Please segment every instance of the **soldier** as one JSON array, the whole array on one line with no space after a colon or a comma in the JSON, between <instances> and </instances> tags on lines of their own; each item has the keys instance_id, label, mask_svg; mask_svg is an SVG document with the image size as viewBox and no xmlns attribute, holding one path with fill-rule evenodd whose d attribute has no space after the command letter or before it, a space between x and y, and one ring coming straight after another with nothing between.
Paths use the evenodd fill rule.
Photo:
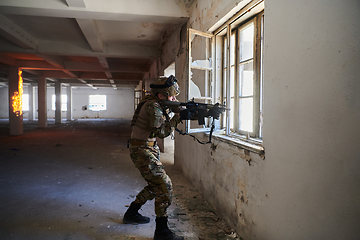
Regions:
<instances>
[{"instance_id":1,"label":"soldier","mask_svg":"<svg viewBox=\"0 0 360 240\"><path fill-rule=\"evenodd\" d=\"M132 133L129 141L130 155L135 167L138 168L142 176L148 184L136 197L126 212L123 218L123 223L137 223L141 224L150 222L150 218L141 215L138 211L147 201L155 198L156 227L154 236L154 240L183 240L184 238L175 234L168 228L167 221L167 207L171 204L172 190L172 184L171 180L165 171L160 159L160 150L156 143L156 137L164 138L170 135L181 121L190 119L192 114L188 109L184 109L178 112L170 119L165 109L161 107L161 100L177 101L176 97L180 92L177 80L172 74L169 78L163 77L158 78L154 83L150 85L153 94L145 97L139 104L132 119Z\"/></svg>"}]
</instances>

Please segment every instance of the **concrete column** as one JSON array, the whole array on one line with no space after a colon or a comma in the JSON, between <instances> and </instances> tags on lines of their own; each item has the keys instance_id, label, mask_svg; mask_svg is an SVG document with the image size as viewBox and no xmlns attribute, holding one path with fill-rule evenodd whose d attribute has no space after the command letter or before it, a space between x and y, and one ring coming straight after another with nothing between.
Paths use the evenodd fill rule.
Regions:
<instances>
[{"instance_id":1,"label":"concrete column","mask_svg":"<svg viewBox=\"0 0 360 240\"><path fill-rule=\"evenodd\" d=\"M47 127L47 93L46 78L43 76L39 76L38 79L38 125L40 128L44 128Z\"/></svg>"},{"instance_id":2,"label":"concrete column","mask_svg":"<svg viewBox=\"0 0 360 240\"><path fill-rule=\"evenodd\" d=\"M28 119L29 121L33 121L34 119L35 114L34 113L34 88L31 84L28 88L29 102L29 106Z\"/></svg>"},{"instance_id":3,"label":"concrete column","mask_svg":"<svg viewBox=\"0 0 360 240\"><path fill-rule=\"evenodd\" d=\"M62 84L58 81L56 82L55 83L55 99L56 97L55 106L55 123L61 123L62 119L61 118L61 88Z\"/></svg>"},{"instance_id":4,"label":"concrete column","mask_svg":"<svg viewBox=\"0 0 360 240\"><path fill-rule=\"evenodd\" d=\"M69 84L66 89L67 89L67 120L70 121L72 120L73 113L72 104L72 88Z\"/></svg>"},{"instance_id":5,"label":"concrete column","mask_svg":"<svg viewBox=\"0 0 360 240\"><path fill-rule=\"evenodd\" d=\"M23 123L22 104L22 100L23 88L22 81L19 81L19 75L18 71L19 71L18 67L14 66L10 66L9 73L9 115L10 131L10 135L22 135L23 133Z\"/></svg>"}]
</instances>

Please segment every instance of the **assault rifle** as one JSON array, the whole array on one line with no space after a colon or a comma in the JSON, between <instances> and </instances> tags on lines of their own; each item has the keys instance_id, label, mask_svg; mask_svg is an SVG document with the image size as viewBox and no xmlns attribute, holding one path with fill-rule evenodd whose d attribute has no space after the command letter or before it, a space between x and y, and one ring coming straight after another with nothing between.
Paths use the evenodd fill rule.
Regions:
<instances>
[{"instance_id":1,"label":"assault rifle","mask_svg":"<svg viewBox=\"0 0 360 240\"><path fill-rule=\"evenodd\" d=\"M192 114L192 118L189 120L198 120L199 125L205 125L205 117L212 117L213 119L208 142L203 142L201 141L193 135L188 134L195 139L201 144L206 144L211 143L212 135L215 125L214 120L219 118L224 111L229 109L218 103L214 104L207 104L194 102L194 99L186 103L171 101L162 101L162 107L168 108L174 112L179 112L184 109L184 107L188 109ZM174 129L181 135L189 135L183 132L177 128Z\"/></svg>"},{"instance_id":2,"label":"assault rifle","mask_svg":"<svg viewBox=\"0 0 360 240\"><path fill-rule=\"evenodd\" d=\"M188 109L193 115L193 118L198 120L198 124L200 125L204 125L205 123L205 117L212 117L215 119L219 119L221 113L222 114L225 110L229 110L228 109L218 103L214 104L209 104L194 102L194 100L192 100L186 103L173 101L165 101L167 100L163 101L162 102L163 107L169 107L170 109L171 110L175 112L180 110L184 107Z\"/></svg>"}]
</instances>

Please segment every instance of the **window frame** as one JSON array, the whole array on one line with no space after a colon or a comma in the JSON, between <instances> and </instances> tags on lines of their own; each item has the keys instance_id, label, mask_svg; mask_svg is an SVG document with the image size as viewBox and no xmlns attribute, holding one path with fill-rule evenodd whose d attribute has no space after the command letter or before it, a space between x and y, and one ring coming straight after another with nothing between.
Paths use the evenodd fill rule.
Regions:
<instances>
[{"instance_id":1,"label":"window frame","mask_svg":"<svg viewBox=\"0 0 360 240\"><path fill-rule=\"evenodd\" d=\"M230 135L231 132L242 135L250 134L250 137L259 138L261 135L259 131L260 113L260 97L262 96L261 92L262 88L260 83L262 83L261 64L261 56L262 52L261 45L261 25L259 26L263 17L263 11L235 28L234 28L228 27L226 31L230 32L222 37L222 63L226 62L227 66L222 65L219 69L223 71L226 69L226 77L223 72L221 82L222 82L222 97L221 95L222 100L229 99L234 101L231 114L233 115L233 119L238 119L240 114L239 111L239 100L250 97L254 99L253 116L254 116L253 123L253 131L251 132L244 131L239 129L239 121L234 121L232 130L228 129L227 135ZM253 57L239 62L239 32L249 26L252 23L254 27L254 38ZM249 62L253 62L253 84L254 90L252 96L240 96L240 87L241 81L239 75L240 71L239 69L241 65L244 65ZM235 35L235 40L234 49L230 49L228 46L233 45L231 41L234 37ZM226 120L226 124L222 123L222 127L229 128L230 124ZM228 109L232 106L226 100ZM232 60L230 58L231 55L236 58ZM231 50L235 50L235 54L231 53ZM234 79L234 83L231 83L231 79ZM234 94L228 94L234 91ZM224 46L229 48L224 49ZM226 96L223 95L225 91ZM226 61L223 59L226 57ZM232 85L234 89L231 88ZM231 28L231 31L228 30Z\"/></svg>"},{"instance_id":2,"label":"window frame","mask_svg":"<svg viewBox=\"0 0 360 240\"><path fill-rule=\"evenodd\" d=\"M223 114L220 124L221 132L214 135L215 137L232 144L241 145L241 147L263 155L264 149L262 145L263 129L262 123L263 103L263 51L264 13L264 1L253 1L246 6L251 6L241 10L224 24L214 31L215 44L216 48L215 53L217 59L215 68L216 86L221 88L217 93L220 97L222 104L226 103L226 107L230 109L230 103L227 99L231 100L230 91L232 91L230 83L231 73L235 80L235 95L234 103L235 107ZM240 110L238 106L239 102L239 86L240 82L239 77L239 34L240 30L245 28L249 24L254 24L253 59L253 99L253 132L248 132L239 130L239 123L240 119L239 112ZM232 34L235 34L235 70L232 72L227 69L231 70L230 53L230 46L232 43L227 40L231 39ZM231 130L230 115L233 114L233 119L238 119L233 123L235 129ZM218 50L221 46L221 51ZM228 47L226 50L224 46Z\"/></svg>"},{"instance_id":3,"label":"window frame","mask_svg":"<svg viewBox=\"0 0 360 240\"><path fill-rule=\"evenodd\" d=\"M235 81L234 106L235 106L233 114L234 114L234 118L239 120L234 122L234 128L231 132L235 134L244 135L249 137L262 139L261 138L262 135L260 130L261 106L261 102L260 100L263 94L261 94L262 89L261 85L262 81L262 73L261 75L262 67L261 59L262 51L261 47L262 43L261 39L262 31L261 23L263 16L263 12L258 14L247 21L238 26L231 31L235 36L235 53L234 68L235 66L234 75ZM253 54L252 58L246 59L242 61L240 59L240 31L247 28L247 27L252 24L254 28L253 45ZM240 130L240 99L253 98L253 114L252 125L253 131L251 132L244 130ZM243 83L239 75L240 73L240 67L247 64L247 63L252 62L253 74L253 91L252 95L246 96L240 96L241 94L240 85Z\"/></svg>"},{"instance_id":4,"label":"window frame","mask_svg":"<svg viewBox=\"0 0 360 240\"><path fill-rule=\"evenodd\" d=\"M222 114L221 119L215 121L215 127L216 131L213 135L213 138L241 148L257 153L264 159L264 149L262 143L262 136L260 123L262 123L262 110L263 96L262 91L263 79L262 68L260 64L262 64L263 45L263 32L264 0L247 0L243 8L234 15L228 19L223 21L221 27L218 22L208 30L212 32L211 34L188 28L187 61L188 69L186 81L187 90L186 95L186 100L189 101L192 72L192 47L191 42L193 41L192 34L194 34L207 37L211 39L211 55L212 59L211 66L211 77L212 81L210 85L212 93L211 97L213 103L218 102L226 105L227 110ZM253 109L253 116L256 111L253 120L257 120L253 124L253 131L249 133L241 131L230 131L230 114L233 114L232 119L239 119L238 114L238 107L231 109L230 101L224 102L224 99L230 99L230 86L231 68L229 59L230 53L230 48L224 49L224 45L223 38L226 33L227 39L231 39L231 34L235 29L237 35L238 28L255 20L254 29L254 41L253 54L254 58L253 77L253 86L256 86L256 91L253 92L253 99L256 99ZM204 132L207 135L210 131L209 127L203 126L203 128L191 129L189 119L186 122L186 133ZM235 65L232 75L239 79L237 59L238 57L235 52L235 59L234 61ZM224 54L228 57L226 61L228 69L225 76L223 64ZM238 102L238 90L236 90L233 105L239 106L234 102ZM206 75L202 82L197 82L205 86L207 82ZM238 89L237 82L232 89ZM201 50L196 52L197 55L202 53ZM238 41L235 44L237 50ZM235 129L239 128L237 123ZM224 87L227 87L224 94ZM231 42L226 43L229 46Z\"/></svg>"},{"instance_id":5,"label":"window frame","mask_svg":"<svg viewBox=\"0 0 360 240\"><path fill-rule=\"evenodd\" d=\"M142 95L141 97L142 93L142 90L134 90L134 112L141 101Z\"/></svg>"},{"instance_id":6,"label":"window frame","mask_svg":"<svg viewBox=\"0 0 360 240\"><path fill-rule=\"evenodd\" d=\"M188 71L188 75L186 84L187 88L186 95L186 101L194 100L195 102L204 101L207 103L212 104L214 103L214 95L215 91L214 86L214 51L215 47L214 42L214 35L189 28L188 31L187 57ZM198 60L202 59L192 59L192 47L193 35L202 37L206 38L209 42L209 46L205 46L207 58L211 59L209 67L199 66L195 66L194 63ZM191 98L190 94L191 92L191 78L193 69L206 72L204 82L205 89L206 89L204 94L208 93L210 96L202 96L198 98ZM198 124L190 121L191 120L186 120L185 125L185 132L189 133L210 132L211 128L210 123L206 118L205 120L206 124L201 126L193 127Z\"/></svg>"}]
</instances>

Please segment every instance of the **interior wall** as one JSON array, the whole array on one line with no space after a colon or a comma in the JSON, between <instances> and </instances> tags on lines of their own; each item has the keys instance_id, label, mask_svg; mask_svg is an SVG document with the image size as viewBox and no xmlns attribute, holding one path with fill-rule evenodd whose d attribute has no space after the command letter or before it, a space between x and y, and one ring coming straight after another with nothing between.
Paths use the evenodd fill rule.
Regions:
<instances>
[{"instance_id":1,"label":"interior wall","mask_svg":"<svg viewBox=\"0 0 360 240\"><path fill-rule=\"evenodd\" d=\"M222 216L239 234L244 239L252 239L254 230L254 226L258 225L258 219L262 217L257 214L258 210L258 204L266 198L265 194L262 189L254 186L261 186L262 182L262 174L264 167L264 161L260 156L220 141L213 139L213 144L201 145L191 138L187 136L181 136L176 133L175 150L175 164L181 167L185 176L201 191L204 196L218 211ZM206 32L213 25L222 18L222 12L224 15L239 4L234 1L198 1L193 6L191 18L189 19L187 27ZM188 74L186 56L186 31L185 36L181 36L182 41L180 49L176 59L176 75L180 82L180 88L183 90L179 97L179 101L186 101L185 97L186 81ZM207 136L200 134L196 134L200 140L207 141ZM201 51L201 48L193 48L194 54L202 54L195 51ZM184 123L178 127L184 131Z\"/></svg>"},{"instance_id":2,"label":"interior wall","mask_svg":"<svg viewBox=\"0 0 360 240\"><path fill-rule=\"evenodd\" d=\"M237 232L242 239L359 239L360 211L360 152L359 148L360 136L360 94L359 68L360 56L359 1L353 0L324 2L307 0L299 2L291 2L283 0L265 1L264 106L264 129L263 138L265 150L265 159L229 144L215 140L213 145L200 145L189 137L176 134L175 149L175 164L181 167L185 176L199 189L208 201L214 205L222 216ZM238 5L238 1L198 0L191 11L188 27L205 32L228 11ZM176 75L180 82L180 87L184 90L187 77L186 53L182 52L187 46L181 42L176 61ZM184 102L184 91L178 98Z\"/></svg>"},{"instance_id":3,"label":"interior wall","mask_svg":"<svg viewBox=\"0 0 360 240\"><path fill-rule=\"evenodd\" d=\"M73 87L72 92L73 115L73 119L90 118L108 118L131 119L134 111L134 89L123 89L101 88L97 89L83 88L79 88ZM103 111L93 111L89 110L89 95L107 95L107 109ZM8 110L8 88L0 88L0 118L8 118L9 115ZM55 87L47 87L47 115L48 119L55 119L55 112L52 108L52 95L55 94ZM38 95L37 86L34 89L34 100L35 108L37 110L38 103ZM23 111L23 117L25 120L28 116L28 111ZM61 93L66 95L67 92L65 87L63 87ZM66 118L66 111L62 111L62 118ZM24 94L27 94L28 87L24 86ZM35 111L35 118L39 117L36 110Z\"/></svg>"},{"instance_id":4,"label":"interior wall","mask_svg":"<svg viewBox=\"0 0 360 240\"><path fill-rule=\"evenodd\" d=\"M265 80L264 119L264 140L267 166L264 176L267 191L271 192L265 208L260 209L269 229L274 229L267 239L341 239L359 239L360 211L360 126L360 94L359 68L360 56L360 29L358 24L360 20L360 2L356 0L334 1L295 1L276 0L265 2L265 31L264 76Z\"/></svg>"},{"instance_id":5,"label":"interior wall","mask_svg":"<svg viewBox=\"0 0 360 240\"><path fill-rule=\"evenodd\" d=\"M9 118L9 106L8 101L9 103L8 94L9 96L9 91L8 87L0 87L0 119L3 118Z\"/></svg>"}]
</instances>

